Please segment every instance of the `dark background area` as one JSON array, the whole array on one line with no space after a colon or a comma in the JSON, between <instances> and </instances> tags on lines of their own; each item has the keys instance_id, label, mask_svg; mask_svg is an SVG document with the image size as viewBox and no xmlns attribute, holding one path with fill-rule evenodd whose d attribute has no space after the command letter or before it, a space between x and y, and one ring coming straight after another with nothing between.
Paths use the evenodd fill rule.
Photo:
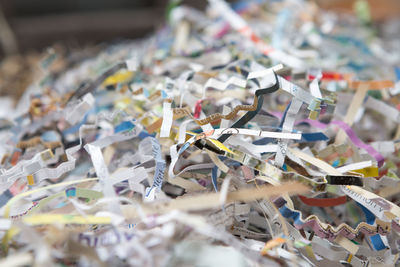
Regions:
<instances>
[{"instance_id":1,"label":"dark background area","mask_svg":"<svg viewBox=\"0 0 400 267\"><path fill-rule=\"evenodd\" d=\"M165 21L165 11L169 0L0 0L0 7L17 43L17 50L22 53L31 50L39 50L57 43L74 46L79 45L90 44L118 39L136 38L149 35L160 25ZM400 15L400 0L368 0L374 20L379 20ZM340 12L351 12L355 0L314 0L319 6ZM202 9L207 5L207 0L182 0L183 4ZM0 39L4 34L4 30L0 29ZM0 58L4 53L4 49L0 49Z\"/></svg>"},{"instance_id":2,"label":"dark background area","mask_svg":"<svg viewBox=\"0 0 400 267\"><path fill-rule=\"evenodd\" d=\"M111 40L142 37L150 34L165 21L165 11L169 0L0 0L0 6L7 21L15 37L19 52L23 52L45 48L57 42L72 45L88 44ZM181 3L203 9L206 5L206 0L186 0Z\"/></svg>"}]
</instances>

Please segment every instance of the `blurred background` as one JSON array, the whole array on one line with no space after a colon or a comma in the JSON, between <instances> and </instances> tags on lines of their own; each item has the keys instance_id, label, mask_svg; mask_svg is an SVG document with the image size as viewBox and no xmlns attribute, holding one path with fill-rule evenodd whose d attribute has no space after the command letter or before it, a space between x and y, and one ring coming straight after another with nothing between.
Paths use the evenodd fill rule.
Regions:
<instances>
[{"instance_id":1,"label":"blurred background","mask_svg":"<svg viewBox=\"0 0 400 267\"><path fill-rule=\"evenodd\" d=\"M12 94L18 97L23 89L31 82L31 71L37 64L37 60L47 47L60 45L71 48L78 49L90 45L106 42L150 36L165 20L166 11L169 0L68 0L64 1L44 0L0 0L0 96ZM377 23L400 15L400 0L368 0L373 21ZM354 0L315 0L316 4L322 8L338 12L353 13ZM207 0L184 0L180 3L202 9L206 8Z\"/></svg>"},{"instance_id":2,"label":"blurred background","mask_svg":"<svg viewBox=\"0 0 400 267\"><path fill-rule=\"evenodd\" d=\"M80 45L124 38L136 38L148 35L165 20L165 11L169 0L69 0L65 1L43 0L0 0L0 5L3 15L0 28L2 41L2 47L0 54L3 58L5 52L11 53L42 49L59 42L72 45ZM400 15L400 0L369 0L373 20L378 21ZM350 0L315 0L319 6L339 12L352 12L354 1ZM207 0L185 0L181 3L201 9L206 8ZM14 46L7 47L7 42L14 42L9 40L4 40L3 36L10 38L5 31L4 23L7 23L15 40Z\"/></svg>"}]
</instances>

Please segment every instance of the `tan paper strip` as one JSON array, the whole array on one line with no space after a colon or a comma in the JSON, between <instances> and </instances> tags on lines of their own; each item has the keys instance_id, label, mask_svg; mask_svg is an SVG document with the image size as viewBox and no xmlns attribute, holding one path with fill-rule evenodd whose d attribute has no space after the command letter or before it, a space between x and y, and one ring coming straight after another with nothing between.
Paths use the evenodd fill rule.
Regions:
<instances>
[{"instance_id":1,"label":"tan paper strip","mask_svg":"<svg viewBox=\"0 0 400 267\"><path fill-rule=\"evenodd\" d=\"M393 81L389 80L377 80L373 81L350 81L348 82L348 86L349 88L358 89L363 86L365 86L369 88L369 90L377 90L389 88L393 88L395 86Z\"/></svg>"},{"instance_id":2,"label":"tan paper strip","mask_svg":"<svg viewBox=\"0 0 400 267\"><path fill-rule=\"evenodd\" d=\"M175 210L192 211L209 209L219 207L220 193L211 193L207 194L203 194L196 196L178 198L168 202L143 205L144 209L147 213L166 213ZM234 192L229 192L226 197L226 205L235 201L242 201L247 202L254 201L258 199L267 199L272 196L282 195L284 192L290 195L297 194L303 194L311 190L306 186L297 182L290 182L277 186L266 186L258 188L244 189ZM136 208L131 205L126 205L121 207L123 213L126 218L132 218L136 217Z\"/></svg>"},{"instance_id":3,"label":"tan paper strip","mask_svg":"<svg viewBox=\"0 0 400 267\"><path fill-rule=\"evenodd\" d=\"M358 110L361 106L364 99L369 89L370 88L368 83L361 83L359 86L355 87L357 90L353 97L353 98L348 109L345 117L343 121L349 125L351 127L353 123ZM338 133L335 140L335 144L341 144L345 142L346 136L343 130L341 128Z\"/></svg>"}]
</instances>

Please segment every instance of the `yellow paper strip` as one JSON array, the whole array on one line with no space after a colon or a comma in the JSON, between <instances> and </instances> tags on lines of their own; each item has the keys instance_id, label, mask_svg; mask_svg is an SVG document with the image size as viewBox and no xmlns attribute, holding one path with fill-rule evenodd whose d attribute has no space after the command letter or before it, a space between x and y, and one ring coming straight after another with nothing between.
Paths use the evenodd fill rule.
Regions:
<instances>
[{"instance_id":1,"label":"yellow paper strip","mask_svg":"<svg viewBox=\"0 0 400 267\"><path fill-rule=\"evenodd\" d=\"M36 215L32 215L24 218L23 221L28 224L33 225L55 224L111 224L111 217L87 215L85 216L76 215L56 214L38 214Z\"/></svg>"}]
</instances>

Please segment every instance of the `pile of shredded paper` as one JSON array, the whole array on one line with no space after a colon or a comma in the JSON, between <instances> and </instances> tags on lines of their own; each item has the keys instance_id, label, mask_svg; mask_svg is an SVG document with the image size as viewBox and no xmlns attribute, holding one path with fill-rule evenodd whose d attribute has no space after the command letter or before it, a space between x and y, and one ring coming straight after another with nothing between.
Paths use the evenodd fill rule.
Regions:
<instances>
[{"instance_id":1,"label":"pile of shredded paper","mask_svg":"<svg viewBox=\"0 0 400 267\"><path fill-rule=\"evenodd\" d=\"M400 164L400 55L399 22L390 21L378 26L371 21L369 7L365 1L356 1L355 16L322 11L312 1L248 1L230 5L221 0L210 0L205 12L170 2L165 26L144 40L122 42L101 46L93 52L88 49L49 50L38 64L40 71L14 107L7 97L0 101L0 209L1 266L327 266L393 266L399 262L400 244Z\"/></svg>"}]
</instances>

